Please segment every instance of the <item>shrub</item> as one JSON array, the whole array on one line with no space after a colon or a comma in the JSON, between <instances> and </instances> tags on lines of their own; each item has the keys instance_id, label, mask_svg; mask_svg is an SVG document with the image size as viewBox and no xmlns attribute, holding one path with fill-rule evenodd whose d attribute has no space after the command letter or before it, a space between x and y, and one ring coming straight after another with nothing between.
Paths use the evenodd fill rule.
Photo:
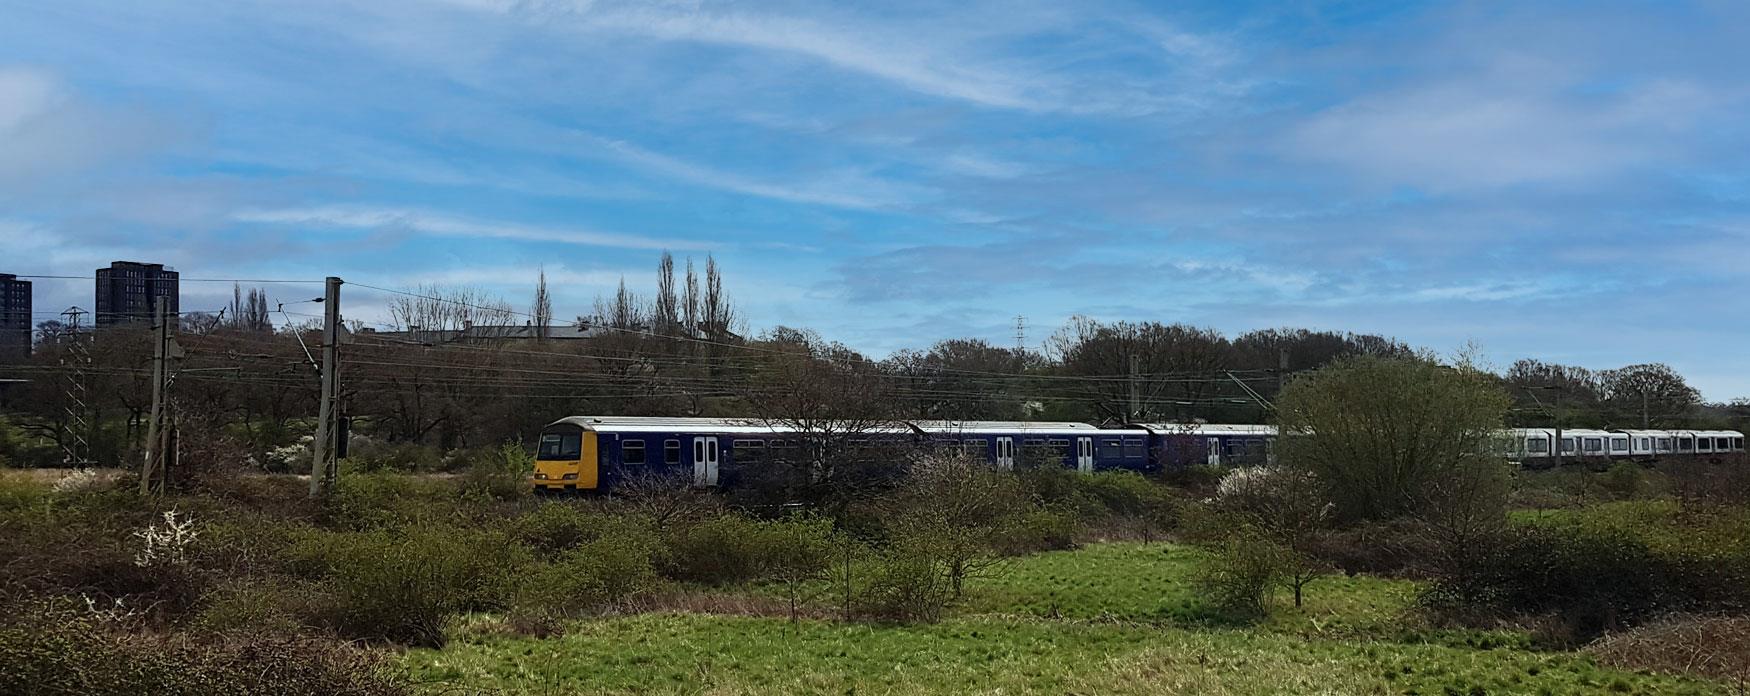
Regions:
<instances>
[{"instance_id":1,"label":"shrub","mask_svg":"<svg viewBox=\"0 0 1750 696\"><path fill-rule=\"evenodd\" d=\"M323 618L343 634L357 638L378 639L421 646L442 647L445 628L454 616L462 611L498 609L507 606L515 575L527 566L526 551L502 535L442 526L377 530L360 533L311 533L291 550L297 566L324 579L334 589L336 602L332 615Z\"/></svg>"},{"instance_id":2,"label":"shrub","mask_svg":"<svg viewBox=\"0 0 1750 696\"><path fill-rule=\"evenodd\" d=\"M1672 615L1622 633L1608 635L1587 646L1584 650L1604 664L1621 669L1653 671L1686 676L1708 678L1739 685L1750 682L1750 617Z\"/></svg>"},{"instance_id":3,"label":"shrub","mask_svg":"<svg viewBox=\"0 0 1750 696\"><path fill-rule=\"evenodd\" d=\"M294 583L257 578L232 580L205 594L191 624L193 628L205 634L239 634L283 636L296 634L304 629L304 617L317 616L332 609L319 609L319 589Z\"/></svg>"},{"instance_id":4,"label":"shrub","mask_svg":"<svg viewBox=\"0 0 1750 696\"><path fill-rule=\"evenodd\" d=\"M185 637L118 633L91 618L76 613L38 606L15 612L0 612L0 693L58 695L149 694L171 696L217 694L386 696L411 693L410 687L375 656L328 641L289 637L259 637L196 642Z\"/></svg>"},{"instance_id":5,"label":"shrub","mask_svg":"<svg viewBox=\"0 0 1750 696\"><path fill-rule=\"evenodd\" d=\"M1601 533L1572 526L1522 528L1509 535L1495 552L1483 556L1482 565L1466 579L1475 586L1461 586L1455 578L1443 577L1431 589L1428 599L1439 608L1469 610L1478 602L1488 602L1506 613L1522 615L1553 614L1578 636L1594 635L1646 616L1672 599L1659 559L1640 541L1624 535Z\"/></svg>"},{"instance_id":6,"label":"shrub","mask_svg":"<svg viewBox=\"0 0 1750 696\"><path fill-rule=\"evenodd\" d=\"M1307 539L1306 552L1349 574L1363 573L1384 575L1421 576L1430 573L1429 560L1437 555L1433 536L1423 523L1406 517L1391 520L1363 523L1339 529L1318 530Z\"/></svg>"},{"instance_id":7,"label":"shrub","mask_svg":"<svg viewBox=\"0 0 1750 696\"><path fill-rule=\"evenodd\" d=\"M1273 590L1282 584L1289 565L1289 551L1257 534L1241 533L1232 536L1219 546L1214 556L1199 569L1197 582L1216 609L1242 617L1258 617L1268 614L1270 596Z\"/></svg>"},{"instance_id":8,"label":"shrub","mask_svg":"<svg viewBox=\"0 0 1750 696\"><path fill-rule=\"evenodd\" d=\"M1621 461L1613 465L1603 476L1601 480L1601 485L1616 498L1620 500L1632 499L1641 493L1645 487L1645 474L1641 465L1628 461Z\"/></svg>"},{"instance_id":9,"label":"shrub","mask_svg":"<svg viewBox=\"0 0 1750 696\"><path fill-rule=\"evenodd\" d=\"M396 474L374 473L348 473L342 475L323 506L323 517L329 525L347 529L370 529L414 523L429 524L455 515L459 510L455 485L450 482Z\"/></svg>"},{"instance_id":10,"label":"shrub","mask_svg":"<svg viewBox=\"0 0 1750 696\"><path fill-rule=\"evenodd\" d=\"M1076 538L1084 529L1075 512L1060 508L1037 508L1020 513L1004 535L997 540L996 547L1001 554L1013 556L1042 551L1072 549L1076 547Z\"/></svg>"},{"instance_id":11,"label":"shrub","mask_svg":"<svg viewBox=\"0 0 1750 696\"><path fill-rule=\"evenodd\" d=\"M863 615L880 620L903 622L936 622L955 593L948 570L932 550L904 542L892 545L863 566L855 592L856 609Z\"/></svg>"},{"instance_id":12,"label":"shrub","mask_svg":"<svg viewBox=\"0 0 1750 696\"><path fill-rule=\"evenodd\" d=\"M533 467L533 459L519 443L506 443L497 449L475 453L468 458L469 464L462 484L464 492L500 500L513 500L532 495L532 488L526 480Z\"/></svg>"},{"instance_id":13,"label":"shrub","mask_svg":"<svg viewBox=\"0 0 1750 696\"><path fill-rule=\"evenodd\" d=\"M1156 536L1172 531L1178 524L1178 501L1167 488L1134 472L1124 471L1111 471L1082 476L1076 482L1081 492L1099 505L1100 511L1105 517L1131 528L1146 541L1152 541Z\"/></svg>"},{"instance_id":14,"label":"shrub","mask_svg":"<svg viewBox=\"0 0 1750 696\"><path fill-rule=\"evenodd\" d=\"M755 577L761 572L765 554L769 552L762 524L735 514L728 514L679 528L671 535L666 562L668 575L679 580L719 585L745 581Z\"/></svg>"},{"instance_id":15,"label":"shrub","mask_svg":"<svg viewBox=\"0 0 1750 696\"><path fill-rule=\"evenodd\" d=\"M515 599L513 616L525 619L532 617L560 618L573 617L600 610L641 596L661 587L661 581L655 570L656 556L660 547L658 537L645 526L634 523L620 522L603 531L597 538L566 551L554 562L542 566L522 578Z\"/></svg>"},{"instance_id":16,"label":"shrub","mask_svg":"<svg viewBox=\"0 0 1750 696\"><path fill-rule=\"evenodd\" d=\"M678 580L718 585L768 578L783 579L801 573L812 573L815 566L824 562L819 559L832 534L831 521L801 517L769 521L753 520L736 514L728 514L676 529L670 537L664 564L666 574Z\"/></svg>"},{"instance_id":17,"label":"shrub","mask_svg":"<svg viewBox=\"0 0 1750 696\"><path fill-rule=\"evenodd\" d=\"M602 530L612 525L611 518L598 512L586 509L578 505L558 502L548 502L540 505L530 512L512 519L508 524L509 531L520 543L551 556L555 556L601 536Z\"/></svg>"}]
</instances>

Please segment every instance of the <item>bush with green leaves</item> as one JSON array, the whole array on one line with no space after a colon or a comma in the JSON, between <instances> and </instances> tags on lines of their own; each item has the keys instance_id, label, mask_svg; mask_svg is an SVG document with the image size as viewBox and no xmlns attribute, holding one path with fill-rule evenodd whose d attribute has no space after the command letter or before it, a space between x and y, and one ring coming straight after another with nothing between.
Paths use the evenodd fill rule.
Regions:
<instances>
[{"instance_id":1,"label":"bush with green leaves","mask_svg":"<svg viewBox=\"0 0 1750 696\"><path fill-rule=\"evenodd\" d=\"M1447 366L1420 359L1367 357L1344 358L1289 382L1276 401L1284 437L1278 441L1278 457L1283 464L1313 472L1324 485L1340 521L1382 520L1422 512L1429 504L1454 495L1441 485L1459 471L1501 463L1493 444L1511 401L1493 375L1468 365Z\"/></svg>"},{"instance_id":2,"label":"bush with green leaves","mask_svg":"<svg viewBox=\"0 0 1750 696\"><path fill-rule=\"evenodd\" d=\"M1283 585L1291 563L1290 551L1257 533L1244 532L1231 535L1214 549L1215 553L1199 570L1197 582L1212 606L1226 613L1245 618L1261 617L1268 613L1271 596L1275 589Z\"/></svg>"},{"instance_id":3,"label":"bush with green leaves","mask_svg":"<svg viewBox=\"0 0 1750 696\"><path fill-rule=\"evenodd\" d=\"M533 494L527 478L533 469L533 457L519 444L513 442L504 444L497 449L474 452L468 458L468 466L461 485L465 493L501 500L515 500Z\"/></svg>"},{"instance_id":4,"label":"bush with green leaves","mask_svg":"<svg viewBox=\"0 0 1750 696\"><path fill-rule=\"evenodd\" d=\"M617 520L606 525L596 537L559 554L552 562L539 565L520 577L514 601L514 614L520 617L569 618L600 611L660 589L662 581L655 568L661 548L660 537L646 525L634 520Z\"/></svg>"},{"instance_id":5,"label":"bush with green leaves","mask_svg":"<svg viewBox=\"0 0 1750 696\"><path fill-rule=\"evenodd\" d=\"M335 600L332 616L321 617L344 635L422 646L442 646L447 625L460 612L501 609L508 605L516 578L531 563L526 550L503 534L438 525L378 529L355 533L311 532L292 547L293 565L333 589Z\"/></svg>"},{"instance_id":6,"label":"bush with green leaves","mask_svg":"<svg viewBox=\"0 0 1750 696\"><path fill-rule=\"evenodd\" d=\"M832 532L830 520L801 517L772 520L754 520L738 514L726 514L679 527L670 532L665 564L665 574L677 580L719 585L792 575L808 566L826 543Z\"/></svg>"}]
</instances>

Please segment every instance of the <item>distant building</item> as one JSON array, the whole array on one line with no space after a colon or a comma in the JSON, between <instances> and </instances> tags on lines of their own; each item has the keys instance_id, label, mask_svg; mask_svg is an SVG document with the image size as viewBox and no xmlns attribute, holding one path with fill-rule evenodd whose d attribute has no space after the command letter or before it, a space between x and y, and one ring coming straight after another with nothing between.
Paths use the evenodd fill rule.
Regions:
<instances>
[{"instance_id":1,"label":"distant building","mask_svg":"<svg viewBox=\"0 0 1750 696\"><path fill-rule=\"evenodd\" d=\"M96 270L96 325L102 327L137 322L151 322L154 310L153 300L157 297L166 298L165 311L173 317L179 312L179 273L173 270L168 270L161 264L147 264L117 260L108 268L101 268Z\"/></svg>"},{"instance_id":2,"label":"distant building","mask_svg":"<svg viewBox=\"0 0 1750 696\"><path fill-rule=\"evenodd\" d=\"M28 280L21 280L12 274L0 274L0 359L21 359L30 355L32 341L32 283Z\"/></svg>"}]
</instances>

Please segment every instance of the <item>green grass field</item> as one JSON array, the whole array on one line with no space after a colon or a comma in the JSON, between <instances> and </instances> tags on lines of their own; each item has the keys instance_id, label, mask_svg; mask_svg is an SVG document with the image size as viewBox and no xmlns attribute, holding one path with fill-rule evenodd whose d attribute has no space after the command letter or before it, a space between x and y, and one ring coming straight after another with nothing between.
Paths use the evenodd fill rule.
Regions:
<instances>
[{"instance_id":1,"label":"green grass field","mask_svg":"<svg viewBox=\"0 0 1750 696\"><path fill-rule=\"evenodd\" d=\"M1612 671L1572 652L1533 652L1522 637L1508 632L1428 632L1410 611L1417 590L1412 583L1368 578L1327 578L1311 586L1304 609L1281 606L1268 621L1236 626L1211 613L1198 602L1192 576L1203 552L1177 545L1106 544L1016 559L990 578L978 581L950 619L931 626L885 626L759 617L661 613L576 622L563 637L538 639L505 634L484 618L457 628L452 644L441 651L413 650L402 659L415 678L439 690L491 690L515 693L926 693L1445 694L1726 693L1712 683Z\"/></svg>"}]
</instances>

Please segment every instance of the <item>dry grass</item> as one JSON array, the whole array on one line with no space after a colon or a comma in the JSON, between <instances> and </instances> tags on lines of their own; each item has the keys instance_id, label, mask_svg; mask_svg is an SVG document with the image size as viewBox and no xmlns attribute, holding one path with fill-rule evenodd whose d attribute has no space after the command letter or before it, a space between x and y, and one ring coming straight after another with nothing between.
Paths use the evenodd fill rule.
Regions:
<instances>
[{"instance_id":1,"label":"dry grass","mask_svg":"<svg viewBox=\"0 0 1750 696\"><path fill-rule=\"evenodd\" d=\"M27 482L46 486L50 486L78 470L73 468L0 469L0 481L11 482ZM112 482L125 472L121 468L97 468L92 470L103 483Z\"/></svg>"},{"instance_id":2,"label":"dry grass","mask_svg":"<svg viewBox=\"0 0 1750 696\"><path fill-rule=\"evenodd\" d=\"M1738 694L1750 693L1750 617L1732 617L1676 615L1624 632L1603 637L1584 649L1602 663L1619 668L1634 669L1677 675L1713 678L1735 688Z\"/></svg>"}]
</instances>

